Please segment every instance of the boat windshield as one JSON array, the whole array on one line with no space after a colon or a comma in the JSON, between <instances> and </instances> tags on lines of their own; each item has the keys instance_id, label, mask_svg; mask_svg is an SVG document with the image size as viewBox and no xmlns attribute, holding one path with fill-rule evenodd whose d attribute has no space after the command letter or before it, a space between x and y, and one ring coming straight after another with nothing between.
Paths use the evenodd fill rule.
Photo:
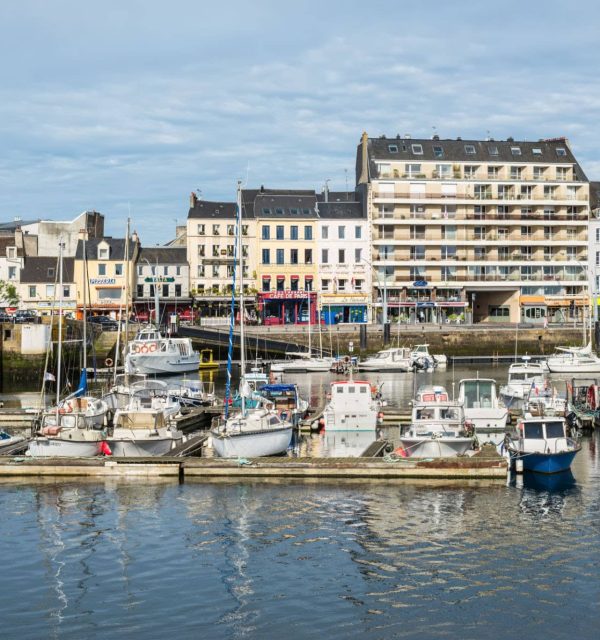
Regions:
<instances>
[{"instance_id":1,"label":"boat windshield","mask_svg":"<svg viewBox=\"0 0 600 640\"><path fill-rule=\"evenodd\" d=\"M492 398L494 394L494 384L490 381L473 380L475 381L465 381L463 384L464 404L465 408L488 408L492 406Z\"/></svg>"},{"instance_id":2,"label":"boat windshield","mask_svg":"<svg viewBox=\"0 0 600 640\"><path fill-rule=\"evenodd\" d=\"M560 420L555 422L550 422L546 423L546 439L555 438L560 438L564 437L564 425Z\"/></svg>"},{"instance_id":3,"label":"boat windshield","mask_svg":"<svg viewBox=\"0 0 600 640\"><path fill-rule=\"evenodd\" d=\"M531 439L544 439L543 428L543 422L534 422L532 423L528 423L524 425L524 438Z\"/></svg>"}]
</instances>

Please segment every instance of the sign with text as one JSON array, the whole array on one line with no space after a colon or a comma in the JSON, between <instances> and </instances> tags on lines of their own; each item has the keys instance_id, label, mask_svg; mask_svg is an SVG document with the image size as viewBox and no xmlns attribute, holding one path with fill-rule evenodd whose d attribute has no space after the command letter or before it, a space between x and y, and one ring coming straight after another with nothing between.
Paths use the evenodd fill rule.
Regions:
<instances>
[{"instance_id":1,"label":"sign with text","mask_svg":"<svg viewBox=\"0 0 600 640\"><path fill-rule=\"evenodd\" d=\"M175 282L175 278L174 277L162 276L155 276L153 277L146 277L144 281L147 283L171 283Z\"/></svg>"},{"instance_id":2,"label":"sign with text","mask_svg":"<svg viewBox=\"0 0 600 640\"><path fill-rule=\"evenodd\" d=\"M105 277L107 278L90 278L88 282L92 285L112 285L116 284L116 280L115 278L111 278Z\"/></svg>"}]
</instances>

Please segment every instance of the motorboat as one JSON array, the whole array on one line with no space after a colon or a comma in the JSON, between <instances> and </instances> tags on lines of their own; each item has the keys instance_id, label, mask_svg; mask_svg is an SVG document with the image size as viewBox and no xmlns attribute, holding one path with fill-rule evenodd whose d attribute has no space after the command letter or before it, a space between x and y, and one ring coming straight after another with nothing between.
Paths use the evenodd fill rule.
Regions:
<instances>
[{"instance_id":1,"label":"motorboat","mask_svg":"<svg viewBox=\"0 0 600 640\"><path fill-rule=\"evenodd\" d=\"M150 325L139 330L134 339L128 343L125 361L125 372L132 374L170 375L188 373L198 371L200 363L200 357L198 352L193 350L191 339L178 337L164 337L156 327Z\"/></svg>"},{"instance_id":2,"label":"motorboat","mask_svg":"<svg viewBox=\"0 0 600 640\"><path fill-rule=\"evenodd\" d=\"M106 434L103 430L93 429L88 426L84 417L78 413L68 416L68 426L63 425L64 414L60 414L55 407L53 410L42 412L35 434L31 441L27 450L26 455L33 457L91 457L101 455L108 452L106 448Z\"/></svg>"},{"instance_id":3,"label":"motorboat","mask_svg":"<svg viewBox=\"0 0 600 640\"><path fill-rule=\"evenodd\" d=\"M498 399L496 380L478 377L460 380L459 384L458 401L463 404L465 418L466 422L471 424L480 444L491 443L498 447L502 444L506 431L507 422L509 415L508 410Z\"/></svg>"},{"instance_id":4,"label":"motorboat","mask_svg":"<svg viewBox=\"0 0 600 640\"><path fill-rule=\"evenodd\" d=\"M272 403L280 418L291 422L295 427L306 416L309 406L309 402L300 396L297 384L268 384L260 387L250 399L255 396L257 404L266 401Z\"/></svg>"},{"instance_id":5,"label":"motorboat","mask_svg":"<svg viewBox=\"0 0 600 640\"><path fill-rule=\"evenodd\" d=\"M137 457L142 456L158 456L163 455L182 442L183 434L175 427L171 425L171 420L180 410L180 403L170 397L166 383L158 380L145 380L131 386L129 399L126 405L115 410L112 427L109 427L107 441L113 456Z\"/></svg>"},{"instance_id":6,"label":"motorboat","mask_svg":"<svg viewBox=\"0 0 600 640\"><path fill-rule=\"evenodd\" d=\"M77 423L92 429L102 429L105 423L105 419L108 409L108 405L104 400L87 395L83 396L72 395L58 402L57 407L49 409L44 418L46 426L56 425L60 424L61 428L67 428L75 427Z\"/></svg>"},{"instance_id":7,"label":"motorboat","mask_svg":"<svg viewBox=\"0 0 600 640\"><path fill-rule=\"evenodd\" d=\"M395 347L382 350L373 356L359 362L358 367L359 371L367 371L382 372L386 371L405 372L412 371L413 367L413 362L411 354L411 349L404 347Z\"/></svg>"},{"instance_id":8,"label":"motorboat","mask_svg":"<svg viewBox=\"0 0 600 640\"><path fill-rule=\"evenodd\" d=\"M219 363L214 360L213 354L213 350L209 348L205 348L200 351L200 356L199 369L214 369L219 367Z\"/></svg>"},{"instance_id":9,"label":"motorboat","mask_svg":"<svg viewBox=\"0 0 600 640\"><path fill-rule=\"evenodd\" d=\"M558 347L556 353L547 359L547 364L548 370L552 373L574 373L578 374L591 373L600 373L600 358L593 354L590 343L585 347Z\"/></svg>"},{"instance_id":10,"label":"motorboat","mask_svg":"<svg viewBox=\"0 0 600 640\"><path fill-rule=\"evenodd\" d=\"M193 380L185 380L175 385L170 385L168 390L169 398L183 407L204 407L216 405L216 399L214 382L210 381Z\"/></svg>"},{"instance_id":11,"label":"motorboat","mask_svg":"<svg viewBox=\"0 0 600 640\"><path fill-rule=\"evenodd\" d=\"M448 395L443 386L421 388L417 393L412 410L411 423L406 432L401 435L400 440L401 447L397 450L402 456L426 458L452 457L465 454L472 449L473 443L472 433L468 433L463 406L460 402L449 400Z\"/></svg>"},{"instance_id":12,"label":"motorboat","mask_svg":"<svg viewBox=\"0 0 600 640\"><path fill-rule=\"evenodd\" d=\"M0 452L5 448L24 441L26 437L19 435L12 435L4 430L0 430Z\"/></svg>"},{"instance_id":13,"label":"motorboat","mask_svg":"<svg viewBox=\"0 0 600 640\"><path fill-rule=\"evenodd\" d=\"M532 362L527 358L522 362L517 362L510 365L508 373L508 379L507 384L500 387L500 396L503 403L511 413L517 413L522 411L524 403L527 399L531 390L534 385L544 385L544 369L541 364Z\"/></svg>"},{"instance_id":14,"label":"motorboat","mask_svg":"<svg viewBox=\"0 0 600 640\"><path fill-rule=\"evenodd\" d=\"M265 399L256 406L249 408L245 402L256 393L245 378L246 348L244 333L245 324L244 319L245 313L240 313L240 368L242 373L239 388L240 406L239 411L230 405L231 395L231 377L233 358L233 342L229 344L227 364L227 378L224 407L224 414L215 419L210 432L213 451L218 457L240 457L247 458L260 457L284 453L290 445L293 433L293 422L280 416L273 402ZM238 247L237 255L239 263L234 262L232 278L234 292L236 288L236 271L239 270L239 308L244 309L243 263L243 255L241 243L242 209L241 187L238 182L237 197L237 212L236 227ZM234 315L230 314L230 330L233 331Z\"/></svg>"},{"instance_id":15,"label":"motorboat","mask_svg":"<svg viewBox=\"0 0 600 640\"><path fill-rule=\"evenodd\" d=\"M382 404L379 391L368 382L350 379L348 380L332 382L330 388L330 399L323 412L323 421L322 425L327 433L334 431L338 432L354 432L359 431L372 433L374 438L383 419Z\"/></svg>"},{"instance_id":16,"label":"motorboat","mask_svg":"<svg viewBox=\"0 0 600 640\"><path fill-rule=\"evenodd\" d=\"M418 370L430 370L438 366L445 366L447 363L447 359L445 355L433 355L429 353L429 344L418 344L412 348L410 356L414 368Z\"/></svg>"},{"instance_id":17,"label":"motorboat","mask_svg":"<svg viewBox=\"0 0 600 640\"><path fill-rule=\"evenodd\" d=\"M545 379L543 385L534 384L531 389L529 395L524 404L523 413L536 417L551 416L565 416L567 407L567 399L563 396L559 395L555 386L547 379Z\"/></svg>"},{"instance_id":18,"label":"motorboat","mask_svg":"<svg viewBox=\"0 0 600 640\"><path fill-rule=\"evenodd\" d=\"M286 360L278 362L273 362L270 367L270 371L274 373L292 373L315 372L328 372L333 364L334 359L329 357L320 357L312 355L311 352L290 352Z\"/></svg>"},{"instance_id":19,"label":"motorboat","mask_svg":"<svg viewBox=\"0 0 600 640\"><path fill-rule=\"evenodd\" d=\"M508 437L506 441L506 447L512 461L522 461L523 470L547 474L558 473L570 469L573 460L581 448L581 444L575 439L568 436L566 419L558 417L537 417L521 419L517 425L517 441Z\"/></svg>"}]
</instances>

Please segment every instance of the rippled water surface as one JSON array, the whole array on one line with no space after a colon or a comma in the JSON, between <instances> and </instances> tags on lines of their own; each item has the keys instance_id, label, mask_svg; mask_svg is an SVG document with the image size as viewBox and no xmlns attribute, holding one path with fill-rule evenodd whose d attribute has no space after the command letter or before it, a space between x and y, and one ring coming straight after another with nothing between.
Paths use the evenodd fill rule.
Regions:
<instances>
[{"instance_id":1,"label":"rippled water surface","mask_svg":"<svg viewBox=\"0 0 600 640\"><path fill-rule=\"evenodd\" d=\"M267 483L81 482L67 481L28 483L4 480L0 485L2 571L0 575L2 638L397 638L596 638L600 616L600 465L596 456L597 440L587 439L571 475L555 487L532 484L477 483L467 484L400 482L330 483Z\"/></svg>"}]
</instances>

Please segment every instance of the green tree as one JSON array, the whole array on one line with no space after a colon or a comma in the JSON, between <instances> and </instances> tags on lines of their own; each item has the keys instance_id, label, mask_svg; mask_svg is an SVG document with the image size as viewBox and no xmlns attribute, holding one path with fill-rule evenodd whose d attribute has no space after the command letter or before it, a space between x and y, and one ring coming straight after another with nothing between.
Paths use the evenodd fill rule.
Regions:
<instances>
[{"instance_id":1,"label":"green tree","mask_svg":"<svg viewBox=\"0 0 600 640\"><path fill-rule=\"evenodd\" d=\"M0 305L17 306L19 302L19 297L15 285L10 283L5 282L0 280Z\"/></svg>"}]
</instances>

